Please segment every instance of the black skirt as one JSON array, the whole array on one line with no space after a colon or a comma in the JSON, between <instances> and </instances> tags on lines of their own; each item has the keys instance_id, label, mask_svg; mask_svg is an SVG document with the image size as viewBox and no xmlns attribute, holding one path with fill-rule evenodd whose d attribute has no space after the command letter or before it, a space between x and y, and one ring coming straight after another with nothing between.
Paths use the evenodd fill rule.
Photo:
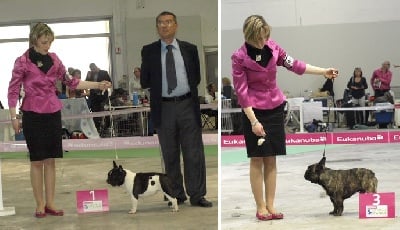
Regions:
<instances>
[{"instance_id":1,"label":"black skirt","mask_svg":"<svg viewBox=\"0 0 400 230\"><path fill-rule=\"evenodd\" d=\"M26 141L29 152L30 160L33 161L39 161L44 160L50 158L63 158L62 141L62 132L61 115L61 111L53 113L47 114L42 114L29 111L23 111L22 121L23 131Z\"/></svg>"},{"instance_id":2,"label":"black skirt","mask_svg":"<svg viewBox=\"0 0 400 230\"><path fill-rule=\"evenodd\" d=\"M280 155L286 155L286 139L284 125L284 109L286 102L273 109L269 110L265 110L253 109L255 115L259 122L263 125L266 135L264 143L260 146L258 145L258 141L260 137L255 135L252 131L252 127L250 122L245 113L242 111L243 128L244 136L246 144L247 154L248 158L255 157L264 157Z\"/></svg>"}]
</instances>

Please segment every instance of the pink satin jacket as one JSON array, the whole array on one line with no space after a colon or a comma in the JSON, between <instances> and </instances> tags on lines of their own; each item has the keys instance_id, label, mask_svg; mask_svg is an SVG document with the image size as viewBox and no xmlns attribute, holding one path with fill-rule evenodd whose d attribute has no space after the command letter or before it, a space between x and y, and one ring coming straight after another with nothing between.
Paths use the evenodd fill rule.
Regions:
<instances>
[{"instance_id":1,"label":"pink satin jacket","mask_svg":"<svg viewBox=\"0 0 400 230\"><path fill-rule=\"evenodd\" d=\"M374 71L372 76L370 80L371 85L373 89L388 90L390 90L390 86L392 78L392 73L389 69L387 72L383 72L381 68L379 68ZM379 79L380 82L377 84L375 84L375 79Z\"/></svg>"},{"instance_id":2,"label":"pink satin jacket","mask_svg":"<svg viewBox=\"0 0 400 230\"><path fill-rule=\"evenodd\" d=\"M277 66L285 66L288 70L300 75L304 73L307 65L302 61L296 60L291 57L273 40L269 39L266 44L272 51L272 57L265 68L258 64L247 55L247 50L244 43L232 56L232 72L234 88L238 98L238 101L242 108L251 107L258 109L272 109L282 104L286 99L282 92L278 87L276 82Z\"/></svg>"},{"instance_id":3,"label":"pink satin jacket","mask_svg":"<svg viewBox=\"0 0 400 230\"><path fill-rule=\"evenodd\" d=\"M30 111L38 113L53 113L62 109L62 104L56 94L56 81L61 80L66 85L72 89L75 89L79 83L79 79L71 79L65 77L66 71L65 67L55 53L49 53L49 54L53 61L53 65L47 73L43 73L35 64L30 61L29 56L29 50L16 59L12 73L12 77L9 83L8 94L8 104L10 108L16 107L19 96L21 83L24 86L25 96L21 106L21 110L26 111Z\"/></svg>"}]
</instances>

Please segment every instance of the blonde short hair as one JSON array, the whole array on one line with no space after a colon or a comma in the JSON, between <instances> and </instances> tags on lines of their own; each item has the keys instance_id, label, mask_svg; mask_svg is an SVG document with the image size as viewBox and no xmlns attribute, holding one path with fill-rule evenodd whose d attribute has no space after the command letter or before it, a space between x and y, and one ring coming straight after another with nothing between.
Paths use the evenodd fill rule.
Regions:
<instances>
[{"instance_id":1,"label":"blonde short hair","mask_svg":"<svg viewBox=\"0 0 400 230\"><path fill-rule=\"evenodd\" d=\"M30 46L31 46L35 45L37 41L40 37L44 35L50 38L51 41L55 40L54 39L54 33L48 25L40 22L38 23L32 27L32 28L29 35L29 40Z\"/></svg>"},{"instance_id":2,"label":"blonde short hair","mask_svg":"<svg viewBox=\"0 0 400 230\"><path fill-rule=\"evenodd\" d=\"M222 85L225 86L230 86L231 84L231 82L229 78L227 77L223 77L222 80Z\"/></svg>"},{"instance_id":3,"label":"blonde short hair","mask_svg":"<svg viewBox=\"0 0 400 230\"><path fill-rule=\"evenodd\" d=\"M270 34L270 28L269 26L263 17L259 15L250 15L245 21L243 26L243 30L244 36L246 41L255 42L256 42L263 38L263 33L267 33L266 34L268 38Z\"/></svg>"}]
</instances>

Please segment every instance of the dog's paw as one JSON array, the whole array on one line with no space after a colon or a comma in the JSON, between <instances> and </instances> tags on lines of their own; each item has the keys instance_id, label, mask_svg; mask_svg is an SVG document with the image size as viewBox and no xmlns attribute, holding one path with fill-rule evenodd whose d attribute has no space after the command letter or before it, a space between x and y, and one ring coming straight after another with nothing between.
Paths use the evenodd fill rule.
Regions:
<instances>
[{"instance_id":1,"label":"dog's paw","mask_svg":"<svg viewBox=\"0 0 400 230\"><path fill-rule=\"evenodd\" d=\"M336 211L332 211L328 213L330 214L329 215L337 216L341 216L342 214L343 213L334 212Z\"/></svg>"},{"instance_id":2,"label":"dog's paw","mask_svg":"<svg viewBox=\"0 0 400 230\"><path fill-rule=\"evenodd\" d=\"M136 212L136 210L132 209L127 213L131 214L135 214Z\"/></svg>"},{"instance_id":3,"label":"dog's paw","mask_svg":"<svg viewBox=\"0 0 400 230\"><path fill-rule=\"evenodd\" d=\"M179 210L179 208L177 204L173 205L170 206L172 212L178 212Z\"/></svg>"},{"instance_id":4,"label":"dog's paw","mask_svg":"<svg viewBox=\"0 0 400 230\"><path fill-rule=\"evenodd\" d=\"M176 206L172 207L172 212L178 212L179 210L179 208L177 204Z\"/></svg>"}]
</instances>

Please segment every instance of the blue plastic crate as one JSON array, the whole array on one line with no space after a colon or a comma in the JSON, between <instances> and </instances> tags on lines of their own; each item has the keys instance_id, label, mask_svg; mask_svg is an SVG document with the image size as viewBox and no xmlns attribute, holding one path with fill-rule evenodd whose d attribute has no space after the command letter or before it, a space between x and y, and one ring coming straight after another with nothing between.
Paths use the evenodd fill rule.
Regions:
<instances>
[{"instance_id":1,"label":"blue plastic crate","mask_svg":"<svg viewBox=\"0 0 400 230\"><path fill-rule=\"evenodd\" d=\"M381 111L380 112L376 112L375 115L375 119L376 123L380 124L385 123L391 123L392 121L393 116L393 112Z\"/></svg>"}]
</instances>

